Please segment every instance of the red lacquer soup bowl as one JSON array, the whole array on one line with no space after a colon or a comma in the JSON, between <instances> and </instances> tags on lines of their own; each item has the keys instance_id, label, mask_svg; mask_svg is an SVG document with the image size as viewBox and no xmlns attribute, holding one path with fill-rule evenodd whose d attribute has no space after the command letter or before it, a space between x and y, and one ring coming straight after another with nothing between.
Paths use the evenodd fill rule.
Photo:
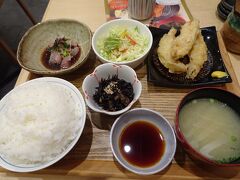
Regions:
<instances>
[{"instance_id":1,"label":"red lacquer soup bowl","mask_svg":"<svg viewBox=\"0 0 240 180\"><path fill-rule=\"evenodd\" d=\"M209 103L220 103L219 108L226 107L225 106L235 113L236 117L237 117L234 122L235 123L239 124L233 127L239 128L240 120L240 98L236 95L223 89L207 87L208 88L203 88L197 89L187 94L181 101L176 112L175 129L177 138L180 142L187 153L195 160L216 166L240 166L240 145L239 140L240 133L238 129L234 135L234 131L229 131L223 130L228 133L217 131L215 127L220 125L220 118L207 118L210 120L206 120L202 126L198 125L199 121L201 121L200 124L203 123L201 117L210 114L208 110L212 107L206 105L203 107L204 111L194 112L194 108L196 107L196 102L203 101L209 101ZM227 157L225 153L220 154L221 160L212 158L212 153L214 148L219 150L219 148L223 149L227 147L225 144L219 146L219 138L226 139L229 137L229 149L233 148L237 149L233 154L229 153ZM212 136L216 136L213 143L213 140L206 139L207 144L204 144L204 138L208 138L212 139ZM212 126L210 125L217 122L217 126ZM226 123L226 127L227 129L230 123ZM197 136L195 133L198 133L197 138L192 138ZM230 137L228 132L232 132ZM204 129L202 132L200 128ZM190 111L185 110L188 108ZM228 120L230 118L224 118ZM203 145L199 145L202 143Z\"/></svg>"}]
</instances>

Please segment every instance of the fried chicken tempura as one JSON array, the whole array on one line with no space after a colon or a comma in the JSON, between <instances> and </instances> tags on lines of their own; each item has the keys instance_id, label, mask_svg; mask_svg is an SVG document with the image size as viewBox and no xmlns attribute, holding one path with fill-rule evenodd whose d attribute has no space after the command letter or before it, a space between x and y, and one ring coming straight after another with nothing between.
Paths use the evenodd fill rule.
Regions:
<instances>
[{"instance_id":1,"label":"fried chicken tempura","mask_svg":"<svg viewBox=\"0 0 240 180\"><path fill-rule=\"evenodd\" d=\"M177 60L180 58L182 58L189 53L200 31L199 28L199 22L198 20L195 20L188 22L183 25L180 32L180 35L176 37L174 41L173 41L171 53L172 53L172 58L176 60Z\"/></svg>"},{"instance_id":2,"label":"fried chicken tempura","mask_svg":"<svg viewBox=\"0 0 240 180\"><path fill-rule=\"evenodd\" d=\"M169 72L176 73L186 72L187 70L187 66L180 62L176 62L172 57L171 52L172 44L175 38L175 33L176 35L177 30L173 28L171 28L171 30L166 34L162 37L159 43L159 46L157 50L158 56L160 61L165 67L169 69Z\"/></svg>"},{"instance_id":3,"label":"fried chicken tempura","mask_svg":"<svg viewBox=\"0 0 240 180\"><path fill-rule=\"evenodd\" d=\"M193 45L192 49L189 54L190 62L188 65L187 69L187 73L186 77L190 79L194 79L196 77L203 66L204 63L207 59L207 47L201 34L200 32L196 40Z\"/></svg>"}]
</instances>

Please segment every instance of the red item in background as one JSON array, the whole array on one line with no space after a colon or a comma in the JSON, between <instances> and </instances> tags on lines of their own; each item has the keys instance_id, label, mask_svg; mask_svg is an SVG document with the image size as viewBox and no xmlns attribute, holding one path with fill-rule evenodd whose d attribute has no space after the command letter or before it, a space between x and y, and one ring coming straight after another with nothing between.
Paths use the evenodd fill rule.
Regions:
<instances>
[{"instance_id":1,"label":"red item in background","mask_svg":"<svg viewBox=\"0 0 240 180\"><path fill-rule=\"evenodd\" d=\"M122 10L127 8L128 6L128 0L111 0L108 4L110 9L115 10Z\"/></svg>"}]
</instances>

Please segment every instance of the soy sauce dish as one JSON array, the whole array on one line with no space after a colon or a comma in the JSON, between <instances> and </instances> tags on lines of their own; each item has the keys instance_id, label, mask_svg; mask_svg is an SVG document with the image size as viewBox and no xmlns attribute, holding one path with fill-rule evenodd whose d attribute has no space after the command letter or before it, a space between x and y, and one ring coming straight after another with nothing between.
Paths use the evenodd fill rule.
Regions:
<instances>
[{"instance_id":1,"label":"soy sauce dish","mask_svg":"<svg viewBox=\"0 0 240 180\"><path fill-rule=\"evenodd\" d=\"M176 124L175 122L176 135L186 151L190 156L196 160L215 166L240 166L240 97L222 89L214 88L202 88L191 92L184 97L180 103L176 115Z\"/></svg>"},{"instance_id":2,"label":"soy sauce dish","mask_svg":"<svg viewBox=\"0 0 240 180\"><path fill-rule=\"evenodd\" d=\"M157 112L144 108L137 108L131 110L117 118L113 125L111 129L110 136L110 145L114 156L121 165L130 171L137 174L143 175L147 175L154 174L161 171L167 167L171 162L174 156L176 148L176 140L175 135L173 129L170 124L162 115Z\"/></svg>"}]
</instances>

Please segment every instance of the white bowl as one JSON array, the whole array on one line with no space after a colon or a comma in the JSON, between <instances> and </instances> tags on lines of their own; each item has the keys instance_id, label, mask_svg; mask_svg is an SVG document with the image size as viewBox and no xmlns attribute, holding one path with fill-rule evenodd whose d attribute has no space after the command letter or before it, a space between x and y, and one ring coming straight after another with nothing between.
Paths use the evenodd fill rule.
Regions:
<instances>
[{"instance_id":1,"label":"white bowl","mask_svg":"<svg viewBox=\"0 0 240 180\"><path fill-rule=\"evenodd\" d=\"M142 90L142 86L140 81L137 78L137 76L135 72L131 67L124 65L116 65L112 63L108 63L97 66L94 71L85 78L82 85L82 89L84 93L85 97L86 104L94 111L110 115L116 115L121 114L128 110L138 99L140 96ZM129 82L132 84L134 93L134 97L130 104L128 106L121 110L117 111L109 111L105 110L102 108L94 101L93 96L96 90L96 89L99 85L99 81L102 79L106 79L110 76L111 77L114 75L118 75L118 78L121 79L126 80L124 81Z\"/></svg>"},{"instance_id":2,"label":"white bowl","mask_svg":"<svg viewBox=\"0 0 240 180\"><path fill-rule=\"evenodd\" d=\"M173 129L170 124L160 113L144 108L136 108L138 109L133 109L124 114L117 118L113 125L111 129L110 136L110 145L114 156L121 165L130 171L137 174L143 175L147 175L154 174L161 171L167 167L171 162L174 156L176 149L176 138ZM119 145L119 141L122 133L124 129L131 124L138 121L145 121L152 124L159 129L165 141L165 149L160 161L153 165L148 167L139 167L130 163L125 159L121 153Z\"/></svg>"},{"instance_id":3,"label":"white bowl","mask_svg":"<svg viewBox=\"0 0 240 180\"><path fill-rule=\"evenodd\" d=\"M79 139L82 133L85 124L86 114L86 109L85 105L84 100L80 92L74 85L67 81L59 78L47 77L43 77L45 78L40 78L29 81L18 86L8 93L0 102L0 113L4 113L3 109L9 101L9 98L11 98L13 93L14 93L18 92L22 90L22 88L28 87L35 87L39 85L41 83L45 83L64 88L66 92L66 93L71 94L71 100L73 101L79 112L77 118L79 122L79 126L74 138L65 148L60 154L58 154L49 161L48 162L32 164L21 165L17 165L12 163L5 157L4 158L2 154L0 154L0 166L8 170L16 172L31 172L39 170L47 167L55 163L61 159L72 149ZM58 107L57 105L56 103L56 107ZM18 148L20 147L16 147L14 148ZM31 102L34 103L36 102ZM68 120L67 118L66 121Z\"/></svg>"},{"instance_id":4,"label":"white bowl","mask_svg":"<svg viewBox=\"0 0 240 180\"><path fill-rule=\"evenodd\" d=\"M112 20L102 25L97 29L93 35L92 42L92 47L95 53L102 63L108 63L108 62L120 65L124 64L129 66L133 68L137 67L138 65L142 63L147 56L150 50L152 45L153 39L152 35L150 31L146 25L138 21L130 19L118 19L116 20ZM144 53L139 57L138 58L131 61L126 62L114 62L109 59L107 59L100 55L97 45L97 43L100 37L101 38L107 36L109 31L112 27L115 27L118 26L129 28L133 28L138 27L139 30L141 34L145 35L149 39L149 43Z\"/></svg>"}]
</instances>

